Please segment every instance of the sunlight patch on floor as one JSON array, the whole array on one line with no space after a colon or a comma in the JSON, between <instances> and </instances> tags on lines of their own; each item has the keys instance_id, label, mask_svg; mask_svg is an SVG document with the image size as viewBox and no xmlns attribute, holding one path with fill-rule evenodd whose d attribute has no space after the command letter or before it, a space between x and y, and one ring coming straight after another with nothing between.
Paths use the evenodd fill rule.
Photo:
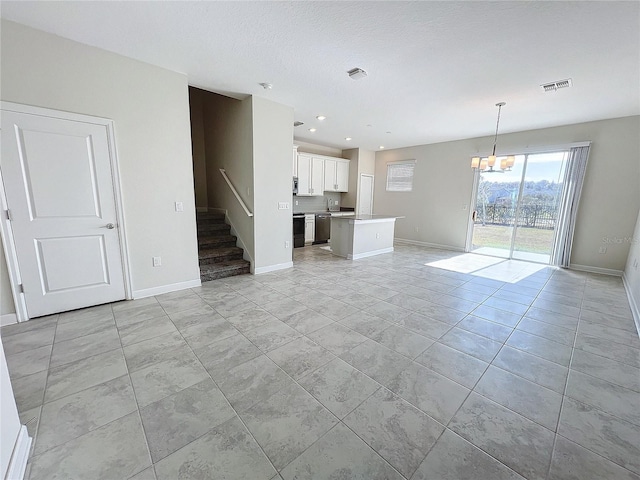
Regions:
<instances>
[{"instance_id":1,"label":"sunlight patch on floor","mask_svg":"<svg viewBox=\"0 0 640 480\"><path fill-rule=\"evenodd\" d=\"M449 258L428 263L424 265L446 270L469 274L480 277L510 283L515 283L548 267L547 265L515 260L509 260L471 253L467 253Z\"/></svg>"},{"instance_id":2,"label":"sunlight patch on floor","mask_svg":"<svg viewBox=\"0 0 640 480\"><path fill-rule=\"evenodd\" d=\"M424 265L462 273L471 273L476 271L505 261L504 259L486 256L478 255L470 253L459 255L446 259L428 263Z\"/></svg>"}]
</instances>

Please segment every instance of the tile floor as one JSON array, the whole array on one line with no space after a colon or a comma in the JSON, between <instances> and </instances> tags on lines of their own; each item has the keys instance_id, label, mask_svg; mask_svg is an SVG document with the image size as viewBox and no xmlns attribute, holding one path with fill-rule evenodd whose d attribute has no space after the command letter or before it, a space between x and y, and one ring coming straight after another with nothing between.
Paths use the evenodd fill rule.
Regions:
<instances>
[{"instance_id":1,"label":"tile floor","mask_svg":"<svg viewBox=\"0 0 640 480\"><path fill-rule=\"evenodd\" d=\"M415 479L640 479L640 343L620 279L508 262L494 264L483 258L418 247L398 246L394 253L352 262L337 258L314 246L295 250L295 268L271 274L236 277L209 282L200 288L66 313L2 328L3 341L19 411L35 440L29 466L30 479L186 479Z\"/></svg>"}]
</instances>

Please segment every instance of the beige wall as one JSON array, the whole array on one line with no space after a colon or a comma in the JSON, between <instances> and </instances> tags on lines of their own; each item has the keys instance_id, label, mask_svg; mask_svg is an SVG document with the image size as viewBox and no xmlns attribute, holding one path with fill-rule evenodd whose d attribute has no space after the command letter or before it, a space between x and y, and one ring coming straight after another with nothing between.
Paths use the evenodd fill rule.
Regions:
<instances>
[{"instance_id":1,"label":"beige wall","mask_svg":"<svg viewBox=\"0 0 640 480\"><path fill-rule=\"evenodd\" d=\"M191 133L195 200L195 204L197 208L204 209L208 208L207 179L204 128L204 117L203 111L204 107L203 96L206 92L195 88L189 87L189 96Z\"/></svg>"},{"instance_id":2,"label":"beige wall","mask_svg":"<svg viewBox=\"0 0 640 480\"><path fill-rule=\"evenodd\" d=\"M617 244L609 246L606 254L597 254L604 237L628 237L632 235L640 202L640 145L637 138L640 128L640 116L629 117L500 135L498 139L498 153L515 153L519 150L591 140L592 144L580 208L578 214L571 264L621 271L624 268L629 251L629 244ZM405 219L398 220L395 237L460 249L464 249L469 219L473 173L469 165L471 156L477 153L486 154L492 145L492 137L479 138L376 152L375 211L380 214L406 215ZM411 193L385 192L387 161L416 159L414 189Z\"/></svg>"},{"instance_id":3,"label":"beige wall","mask_svg":"<svg viewBox=\"0 0 640 480\"><path fill-rule=\"evenodd\" d=\"M292 261L292 209L278 210L279 201L291 203L291 179L294 112L292 108L258 97L252 97L253 125L253 159L255 195L254 209L255 261L255 269L256 273L284 266ZM289 242L287 248L284 242Z\"/></svg>"},{"instance_id":4,"label":"beige wall","mask_svg":"<svg viewBox=\"0 0 640 480\"><path fill-rule=\"evenodd\" d=\"M640 211L639 211L633 235L622 240L630 245L630 249L625 269L625 277L627 290L633 298L632 302L636 317L640 314ZM636 324L640 332L640 318L636 318Z\"/></svg>"},{"instance_id":5,"label":"beige wall","mask_svg":"<svg viewBox=\"0 0 640 480\"><path fill-rule=\"evenodd\" d=\"M254 231L253 218L247 216L220 173L220 169L224 169L243 201L252 213L254 208L252 106L252 102L250 97L242 101L209 92L200 91L200 97L203 103L204 147L206 159L206 170L208 207L224 209L245 252L245 258L253 262L255 258Z\"/></svg>"},{"instance_id":6,"label":"beige wall","mask_svg":"<svg viewBox=\"0 0 640 480\"><path fill-rule=\"evenodd\" d=\"M342 194L342 206L353 208L358 212L358 197L359 179L361 174L375 174L375 152L359 148L342 150L342 157L350 160L349 179L349 191Z\"/></svg>"},{"instance_id":7,"label":"beige wall","mask_svg":"<svg viewBox=\"0 0 640 480\"><path fill-rule=\"evenodd\" d=\"M349 177L348 192L341 195L341 206L355 209L357 197L357 187L359 155L360 150L358 147L353 149L343 150L341 156L346 159L350 159L349 170Z\"/></svg>"},{"instance_id":8,"label":"beige wall","mask_svg":"<svg viewBox=\"0 0 640 480\"><path fill-rule=\"evenodd\" d=\"M1 100L113 119L121 174L123 201L134 291L164 287L178 283L199 281L190 134L187 80L186 76L10 22L2 20L1 33ZM152 256L162 256L162 267L152 267ZM175 213L174 201L184 202L184 213ZM8 282L5 268L0 274L0 282Z\"/></svg>"}]
</instances>

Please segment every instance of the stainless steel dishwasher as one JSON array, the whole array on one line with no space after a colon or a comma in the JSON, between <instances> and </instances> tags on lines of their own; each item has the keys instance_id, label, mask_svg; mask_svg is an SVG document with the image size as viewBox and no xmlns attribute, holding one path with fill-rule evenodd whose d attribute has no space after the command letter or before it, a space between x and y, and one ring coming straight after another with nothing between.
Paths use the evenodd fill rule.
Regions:
<instances>
[{"instance_id":1,"label":"stainless steel dishwasher","mask_svg":"<svg viewBox=\"0 0 640 480\"><path fill-rule=\"evenodd\" d=\"M327 243L330 237L331 223L331 213L321 214L315 214L315 235L313 243L314 245L316 244Z\"/></svg>"}]
</instances>

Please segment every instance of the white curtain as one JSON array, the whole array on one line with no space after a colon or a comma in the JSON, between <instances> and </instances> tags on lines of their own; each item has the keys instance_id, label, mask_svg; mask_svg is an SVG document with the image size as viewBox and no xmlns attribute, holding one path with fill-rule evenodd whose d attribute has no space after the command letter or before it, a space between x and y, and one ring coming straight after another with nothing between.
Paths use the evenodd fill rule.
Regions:
<instances>
[{"instance_id":1,"label":"white curtain","mask_svg":"<svg viewBox=\"0 0 640 480\"><path fill-rule=\"evenodd\" d=\"M582 188L587 165L590 146L581 146L570 149L565 175L561 203L559 208L555 234L554 245L551 260L551 264L565 268L569 268L575 225Z\"/></svg>"}]
</instances>

